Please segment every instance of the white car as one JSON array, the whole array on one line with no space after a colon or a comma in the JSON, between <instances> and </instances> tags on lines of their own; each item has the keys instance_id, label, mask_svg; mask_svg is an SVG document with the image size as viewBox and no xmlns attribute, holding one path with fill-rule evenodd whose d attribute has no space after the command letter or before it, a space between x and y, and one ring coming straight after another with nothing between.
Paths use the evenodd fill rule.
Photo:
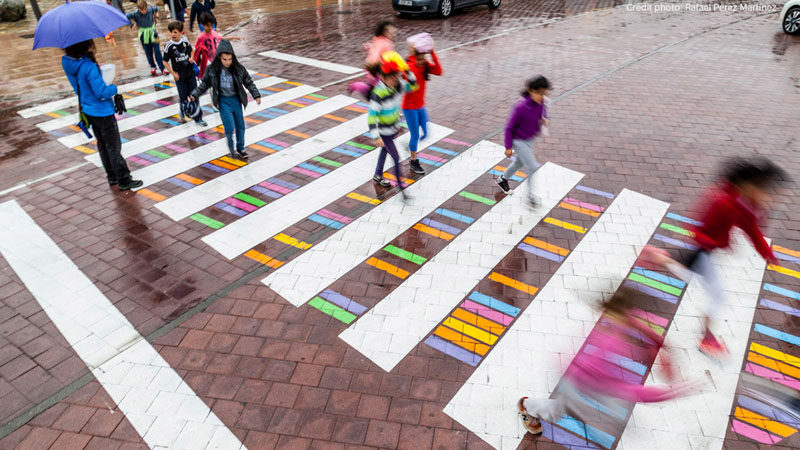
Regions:
<instances>
[{"instance_id":1,"label":"white car","mask_svg":"<svg viewBox=\"0 0 800 450\"><path fill-rule=\"evenodd\" d=\"M783 31L788 34L796 34L800 33L800 0L790 0L784 6L780 16Z\"/></svg>"}]
</instances>

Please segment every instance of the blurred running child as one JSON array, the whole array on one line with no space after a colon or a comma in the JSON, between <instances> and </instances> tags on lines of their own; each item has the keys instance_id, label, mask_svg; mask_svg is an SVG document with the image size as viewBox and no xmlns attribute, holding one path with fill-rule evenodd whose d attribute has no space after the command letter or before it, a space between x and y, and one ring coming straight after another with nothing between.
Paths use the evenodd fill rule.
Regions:
<instances>
[{"instance_id":1,"label":"blurred running child","mask_svg":"<svg viewBox=\"0 0 800 450\"><path fill-rule=\"evenodd\" d=\"M166 44L164 50L164 61L166 69L171 73L175 81L178 92L180 103L180 117L181 121L185 121L184 109L189 95L197 86L197 80L194 73L192 54L192 48L187 39L183 34L183 30L184 24L179 21L173 21L168 26L171 38ZM202 119L202 109L198 108L197 114L194 118L195 122L203 126L208 125Z\"/></svg>"},{"instance_id":2,"label":"blurred running child","mask_svg":"<svg viewBox=\"0 0 800 450\"><path fill-rule=\"evenodd\" d=\"M396 38L397 29L392 21L383 21L378 24L375 30L373 38L362 46L367 52L364 67L367 72L365 81L359 81L351 83L348 88L351 93L355 92L368 99L371 89L378 83L377 73L383 60L382 55L387 52L394 52L394 42Z\"/></svg>"},{"instance_id":3,"label":"blurred running child","mask_svg":"<svg viewBox=\"0 0 800 450\"><path fill-rule=\"evenodd\" d=\"M437 56L433 50L433 38L427 33L421 33L407 38L410 51L410 55L407 60L410 70L414 73L419 89L406 93L402 103L403 114L410 132L409 149L411 155L410 164L411 170L419 174L425 174L424 169L417 158L418 140L426 138L428 117L424 99L426 90L426 85L430 75L441 76L443 72ZM426 57L429 52L433 61L428 61ZM420 129L423 133L420 138Z\"/></svg>"},{"instance_id":4,"label":"blurred running child","mask_svg":"<svg viewBox=\"0 0 800 450\"><path fill-rule=\"evenodd\" d=\"M137 7L136 11L131 12L126 15L131 22L137 26L139 39L151 69L151 75L156 75L156 63L159 69L164 75L170 74L163 65L162 56L159 47L159 38L155 27L157 20L158 6L148 6L147 0L138 0L136 3Z\"/></svg>"}]
</instances>

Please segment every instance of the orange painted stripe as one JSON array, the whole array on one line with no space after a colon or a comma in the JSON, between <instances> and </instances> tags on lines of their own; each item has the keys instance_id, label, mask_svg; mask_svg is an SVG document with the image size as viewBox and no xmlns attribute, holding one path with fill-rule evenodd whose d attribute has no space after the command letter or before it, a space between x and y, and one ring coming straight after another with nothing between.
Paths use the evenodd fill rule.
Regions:
<instances>
[{"instance_id":1,"label":"orange painted stripe","mask_svg":"<svg viewBox=\"0 0 800 450\"><path fill-rule=\"evenodd\" d=\"M744 421L757 426L785 438L795 433L797 430L781 423L770 419L756 413L737 406L735 410L735 416Z\"/></svg>"},{"instance_id":2,"label":"orange painted stripe","mask_svg":"<svg viewBox=\"0 0 800 450\"><path fill-rule=\"evenodd\" d=\"M409 272L406 271L384 261L378 259L374 257L372 257L366 261L366 263L399 278L404 279L409 276Z\"/></svg>"},{"instance_id":3,"label":"orange painted stripe","mask_svg":"<svg viewBox=\"0 0 800 450\"><path fill-rule=\"evenodd\" d=\"M310 100L317 102L321 100L320 99L307 95L305 96L302 97L302 98Z\"/></svg>"},{"instance_id":4,"label":"orange painted stripe","mask_svg":"<svg viewBox=\"0 0 800 450\"><path fill-rule=\"evenodd\" d=\"M560 202L558 206L562 208L583 214L588 215L592 217L599 217L601 213L594 211L564 202Z\"/></svg>"},{"instance_id":5,"label":"orange painted stripe","mask_svg":"<svg viewBox=\"0 0 800 450\"><path fill-rule=\"evenodd\" d=\"M225 168L231 170L236 170L238 167L219 160L211 160L210 163L220 167Z\"/></svg>"},{"instance_id":6,"label":"orange painted stripe","mask_svg":"<svg viewBox=\"0 0 800 450\"><path fill-rule=\"evenodd\" d=\"M308 138L311 136L310 135L300 132L293 130L286 130L285 133L290 135L304 139Z\"/></svg>"},{"instance_id":7,"label":"orange painted stripe","mask_svg":"<svg viewBox=\"0 0 800 450\"><path fill-rule=\"evenodd\" d=\"M420 223L416 223L412 228L435 237L443 239L448 240L448 241L454 238L454 235L450 234L428 226Z\"/></svg>"},{"instance_id":8,"label":"orange painted stripe","mask_svg":"<svg viewBox=\"0 0 800 450\"><path fill-rule=\"evenodd\" d=\"M244 120L248 122L255 123L263 123L261 122L263 121L259 120L246 116L244 116Z\"/></svg>"},{"instance_id":9,"label":"orange painted stripe","mask_svg":"<svg viewBox=\"0 0 800 450\"><path fill-rule=\"evenodd\" d=\"M499 336L501 334L505 331L505 327L492 321L479 316L460 308L458 308L450 315L470 324L475 325L491 333Z\"/></svg>"},{"instance_id":10,"label":"orange painted stripe","mask_svg":"<svg viewBox=\"0 0 800 450\"><path fill-rule=\"evenodd\" d=\"M528 244L548 251L563 256L569 255L569 250L563 248L540 240L530 237L526 237L523 242Z\"/></svg>"},{"instance_id":11,"label":"orange painted stripe","mask_svg":"<svg viewBox=\"0 0 800 450\"><path fill-rule=\"evenodd\" d=\"M776 251L789 255L797 257L800 257L800 252L782 247L775 244L772 248Z\"/></svg>"},{"instance_id":12,"label":"orange painted stripe","mask_svg":"<svg viewBox=\"0 0 800 450\"><path fill-rule=\"evenodd\" d=\"M397 181L396 177L392 174L387 172L383 173L384 177L394 181ZM402 181L407 184L412 184L416 181L411 179L410 179L403 177L402 176Z\"/></svg>"},{"instance_id":13,"label":"orange painted stripe","mask_svg":"<svg viewBox=\"0 0 800 450\"><path fill-rule=\"evenodd\" d=\"M146 188L144 188L137 191L136 190L137 193L153 200L157 202L160 202L166 199L167 197L165 196L152 191Z\"/></svg>"},{"instance_id":14,"label":"orange painted stripe","mask_svg":"<svg viewBox=\"0 0 800 450\"><path fill-rule=\"evenodd\" d=\"M73 148L84 153L88 154L92 154L97 152L97 151L87 147L80 145Z\"/></svg>"},{"instance_id":15,"label":"orange painted stripe","mask_svg":"<svg viewBox=\"0 0 800 450\"><path fill-rule=\"evenodd\" d=\"M330 114L325 114L327 115L323 115L323 117L333 120L341 122L346 122L349 120L344 118Z\"/></svg>"},{"instance_id":16,"label":"orange painted stripe","mask_svg":"<svg viewBox=\"0 0 800 450\"><path fill-rule=\"evenodd\" d=\"M204 181L200 179L190 176L184 173L181 173L175 176L175 177L184 181L197 185L204 183Z\"/></svg>"},{"instance_id":17,"label":"orange painted stripe","mask_svg":"<svg viewBox=\"0 0 800 450\"><path fill-rule=\"evenodd\" d=\"M508 168L498 165L492 169L503 172ZM518 176L523 178L527 176L524 172L520 171L518 171L513 175Z\"/></svg>"},{"instance_id":18,"label":"orange painted stripe","mask_svg":"<svg viewBox=\"0 0 800 450\"><path fill-rule=\"evenodd\" d=\"M784 375L800 379L800 369L771 359L752 352L748 352L748 360L755 363L774 370Z\"/></svg>"},{"instance_id":19,"label":"orange painted stripe","mask_svg":"<svg viewBox=\"0 0 800 450\"><path fill-rule=\"evenodd\" d=\"M284 83L297 86L301 86L302 84L302 83L290 81L285 81Z\"/></svg>"},{"instance_id":20,"label":"orange painted stripe","mask_svg":"<svg viewBox=\"0 0 800 450\"><path fill-rule=\"evenodd\" d=\"M221 125L220 125L216 127L215 126L214 130L220 133L224 134L224 127Z\"/></svg>"},{"instance_id":21,"label":"orange painted stripe","mask_svg":"<svg viewBox=\"0 0 800 450\"><path fill-rule=\"evenodd\" d=\"M362 113L367 111L367 109L360 109L355 107L349 106L345 106L344 109L356 112Z\"/></svg>"},{"instance_id":22,"label":"orange painted stripe","mask_svg":"<svg viewBox=\"0 0 800 450\"><path fill-rule=\"evenodd\" d=\"M285 90L283 89L274 87L270 86L271 87L265 87L264 89L268 90L275 91L279 92Z\"/></svg>"},{"instance_id":23,"label":"orange painted stripe","mask_svg":"<svg viewBox=\"0 0 800 450\"><path fill-rule=\"evenodd\" d=\"M276 150L256 144L252 144L247 148L252 148L266 153L271 154L276 152Z\"/></svg>"},{"instance_id":24,"label":"orange painted stripe","mask_svg":"<svg viewBox=\"0 0 800 450\"><path fill-rule=\"evenodd\" d=\"M246 162L233 159L228 156L224 156L219 158L219 160L220 160L238 167L241 167L247 164Z\"/></svg>"},{"instance_id":25,"label":"orange painted stripe","mask_svg":"<svg viewBox=\"0 0 800 450\"><path fill-rule=\"evenodd\" d=\"M503 275L496 272L492 272L488 278L493 281L500 283L513 288L532 295L538 291L538 288L528 285L524 283Z\"/></svg>"},{"instance_id":26,"label":"orange painted stripe","mask_svg":"<svg viewBox=\"0 0 800 450\"><path fill-rule=\"evenodd\" d=\"M74 125L69 125L67 128L73 131L80 132L82 131L78 126Z\"/></svg>"},{"instance_id":27,"label":"orange painted stripe","mask_svg":"<svg viewBox=\"0 0 800 450\"><path fill-rule=\"evenodd\" d=\"M265 74L258 72L257 72L254 74L259 76L266 77L271 77L271 75Z\"/></svg>"},{"instance_id":28,"label":"orange painted stripe","mask_svg":"<svg viewBox=\"0 0 800 450\"><path fill-rule=\"evenodd\" d=\"M277 268L283 265L285 263L269 256L252 249L247 252L243 255L270 267Z\"/></svg>"},{"instance_id":29,"label":"orange painted stripe","mask_svg":"<svg viewBox=\"0 0 800 450\"><path fill-rule=\"evenodd\" d=\"M434 334L446 340L467 350L482 356L486 354L491 347L485 344L479 342L469 337L444 326L440 326L435 330Z\"/></svg>"},{"instance_id":30,"label":"orange painted stripe","mask_svg":"<svg viewBox=\"0 0 800 450\"><path fill-rule=\"evenodd\" d=\"M307 105L295 102L289 101L285 103L286 104L303 108L309 105Z\"/></svg>"}]
</instances>

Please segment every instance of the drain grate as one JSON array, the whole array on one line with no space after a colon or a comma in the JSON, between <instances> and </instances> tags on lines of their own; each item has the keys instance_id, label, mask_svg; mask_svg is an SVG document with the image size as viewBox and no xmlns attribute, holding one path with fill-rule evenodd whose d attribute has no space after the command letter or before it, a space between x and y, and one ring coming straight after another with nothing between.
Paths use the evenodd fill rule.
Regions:
<instances>
[{"instance_id":1,"label":"drain grate","mask_svg":"<svg viewBox=\"0 0 800 450\"><path fill-rule=\"evenodd\" d=\"M18 36L19 38L24 39L30 39L34 37L34 34L32 33L28 34L22 34Z\"/></svg>"}]
</instances>

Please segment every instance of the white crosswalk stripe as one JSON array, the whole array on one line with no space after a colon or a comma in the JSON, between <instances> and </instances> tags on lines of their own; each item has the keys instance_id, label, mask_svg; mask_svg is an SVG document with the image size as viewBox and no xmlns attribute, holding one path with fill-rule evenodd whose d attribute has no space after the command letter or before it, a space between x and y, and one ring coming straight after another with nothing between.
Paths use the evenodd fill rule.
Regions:
<instances>
[{"instance_id":1,"label":"white crosswalk stripe","mask_svg":"<svg viewBox=\"0 0 800 450\"><path fill-rule=\"evenodd\" d=\"M353 74L364 71L364 69L356 67L339 64L285 53L274 51L268 51L266 52L259 53L259 55L266 57L295 63L346 74Z\"/></svg>"}]
</instances>

